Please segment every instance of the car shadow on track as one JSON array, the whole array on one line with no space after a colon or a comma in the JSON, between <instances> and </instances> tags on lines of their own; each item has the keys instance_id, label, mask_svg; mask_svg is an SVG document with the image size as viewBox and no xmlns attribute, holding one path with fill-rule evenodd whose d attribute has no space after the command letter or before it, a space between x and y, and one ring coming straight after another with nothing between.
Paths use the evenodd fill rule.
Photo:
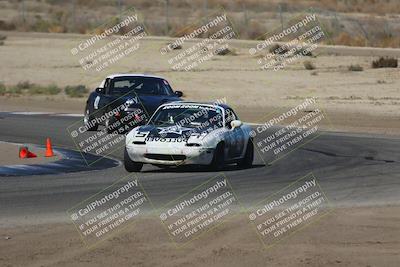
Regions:
<instances>
[{"instance_id":1,"label":"car shadow on track","mask_svg":"<svg viewBox=\"0 0 400 267\"><path fill-rule=\"evenodd\" d=\"M154 169L150 170L142 171L142 173L181 173L192 172L190 173L197 172L226 172L235 171L246 170L265 167L265 165L261 164L255 164L251 166L253 167L247 168L241 168L235 165L228 165L221 169L217 171L203 166L187 165L183 166L161 167L158 168L160 169Z\"/></svg>"}]
</instances>

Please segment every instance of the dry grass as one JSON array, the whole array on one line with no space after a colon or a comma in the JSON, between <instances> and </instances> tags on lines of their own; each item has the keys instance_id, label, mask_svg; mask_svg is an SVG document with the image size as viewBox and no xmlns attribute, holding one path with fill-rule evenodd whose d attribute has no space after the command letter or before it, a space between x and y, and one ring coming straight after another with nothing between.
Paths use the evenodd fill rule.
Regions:
<instances>
[{"instance_id":1,"label":"dry grass","mask_svg":"<svg viewBox=\"0 0 400 267\"><path fill-rule=\"evenodd\" d=\"M24 19L22 18L20 1L10 1L0 1L0 30L11 30L45 32L62 33L68 32L89 33L106 21L117 18L121 10L134 6L144 18L144 23L151 35L159 35L180 36L192 32L193 28L189 26L196 21L200 21L207 15L220 11L219 7L223 7L233 23L236 31L242 39L256 39L261 37L266 33L281 27L279 11L282 11L283 20L286 24L290 19L298 16L311 7L315 8L324 20L334 44L352 46L400 47L400 37L398 33L400 29L400 17L394 14L400 13L400 6L397 0L284 0L277 1L273 0L260 1L256 0L207 0L207 6L204 0L183 1L183 0L169 1L168 20L165 1L127 0L122 1L123 7L117 5L118 1L94 0L77 0L74 8L71 1L54 0L32 1L27 1ZM12 13L16 14L14 16L8 15ZM333 12L339 12L335 16Z\"/></svg>"},{"instance_id":2,"label":"dry grass","mask_svg":"<svg viewBox=\"0 0 400 267\"><path fill-rule=\"evenodd\" d=\"M334 44L336 45L355 46L362 47L366 45L366 40L364 37L360 36L353 36L346 32L343 32L334 38Z\"/></svg>"},{"instance_id":3,"label":"dry grass","mask_svg":"<svg viewBox=\"0 0 400 267\"><path fill-rule=\"evenodd\" d=\"M33 83L29 81L22 81L15 85L7 86L3 83L0 83L0 96L4 96L4 95L8 96L39 95L58 95L64 91L66 95L73 98L77 98L85 96L89 91L87 87L83 85L71 86L65 86L64 90L55 84L54 83L46 85L41 85Z\"/></svg>"}]
</instances>

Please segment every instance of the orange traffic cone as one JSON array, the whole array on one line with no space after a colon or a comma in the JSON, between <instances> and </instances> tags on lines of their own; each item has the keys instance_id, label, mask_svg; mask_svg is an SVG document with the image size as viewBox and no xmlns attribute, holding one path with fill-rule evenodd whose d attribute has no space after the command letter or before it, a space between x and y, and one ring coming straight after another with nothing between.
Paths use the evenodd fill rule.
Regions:
<instances>
[{"instance_id":1,"label":"orange traffic cone","mask_svg":"<svg viewBox=\"0 0 400 267\"><path fill-rule=\"evenodd\" d=\"M19 158L27 158L28 151L27 147L20 147L19 150Z\"/></svg>"},{"instance_id":2,"label":"orange traffic cone","mask_svg":"<svg viewBox=\"0 0 400 267\"><path fill-rule=\"evenodd\" d=\"M46 141L46 150L45 157L51 157L55 156L53 150L52 151L52 146L50 138L47 138Z\"/></svg>"},{"instance_id":3,"label":"orange traffic cone","mask_svg":"<svg viewBox=\"0 0 400 267\"><path fill-rule=\"evenodd\" d=\"M32 152L28 150L28 153L27 158L35 158L38 156Z\"/></svg>"},{"instance_id":4,"label":"orange traffic cone","mask_svg":"<svg viewBox=\"0 0 400 267\"><path fill-rule=\"evenodd\" d=\"M30 151L29 150L27 147L21 147L19 151L19 157L22 158L33 158L37 157L37 155Z\"/></svg>"}]
</instances>

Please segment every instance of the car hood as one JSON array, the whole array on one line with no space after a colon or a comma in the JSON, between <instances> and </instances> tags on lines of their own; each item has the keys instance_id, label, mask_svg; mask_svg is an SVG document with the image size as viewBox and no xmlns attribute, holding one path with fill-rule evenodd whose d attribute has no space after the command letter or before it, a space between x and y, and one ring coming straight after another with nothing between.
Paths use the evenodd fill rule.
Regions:
<instances>
[{"instance_id":1,"label":"car hood","mask_svg":"<svg viewBox=\"0 0 400 267\"><path fill-rule=\"evenodd\" d=\"M131 106L143 106L147 109L152 112L154 112L156 108L160 105L164 103L175 101L178 101L182 100L178 97L173 95L169 96L159 95L126 95L122 97L119 97L116 101L117 104L122 104L126 103L130 105Z\"/></svg>"},{"instance_id":2,"label":"car hood","mask_svg":"<svg viewBox=\"0 0 400 267\"><path fill-rule=\"evenodd\" d=\"M169 138L187 140L191 137L196 136L200 137L200 136L204 137L208 133L206 129L202 128L194 127L188 127L175 125L165 126L146 125L138 128L137 131L139 133L146 134L147 139L150 138Z\"/></svg>"}]
</instances>

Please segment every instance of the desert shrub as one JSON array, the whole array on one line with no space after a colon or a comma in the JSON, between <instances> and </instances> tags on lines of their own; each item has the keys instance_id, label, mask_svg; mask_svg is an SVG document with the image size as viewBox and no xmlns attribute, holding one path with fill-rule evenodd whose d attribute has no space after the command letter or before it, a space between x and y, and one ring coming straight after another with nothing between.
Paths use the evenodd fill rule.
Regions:
<instances>
[{"instance_id":1,"label":"desert shrub","mask_svg":"<svg viewBox=\"0 0 400 267\"><path fill-rule=\"evenodd\" d=\"M348 67L349 71L362 71L364 70L363 67L357 64L355 65L351 65Z\"/></svg>"},{"instance_id":2,"label":"desert shrub","mask_svg":"<svg viewBox=\"0 0 400 267\"><path fill-rule=\"evenodd\" d=\"M381 57L378 59L373 61L372 63L372 67L375 68L397 68L398 66L398 59L394 58L386 57Z\"/></svg>"},{"instance_id":3,"label":"desert shrub","mask_svg":"<svg viewBox=\"0 0 400 267\"><path fill-rule=\"evenodd\" d=\"M305 68L305 69L309 70L313 70L316 69L315 65L310 61L304 61L303 64Z\"/></svg>"},{"instance_id":4,"label":"desert shrub","mask_svg":"<svg viewBox=\"0 0 400 267\"><path fill-rule=\"evenodd\" d=\"M0 41L0 46L3 46L4 45L4 41Z\"/></svg>"},{"instance_id":5,"label":"desert shrub","mask_svg":"<svg viewBox=\"0 0 400 267\"><path fill-rule=\"evenodd\" d=\"M73 97L82 97L89 92L85 85L78 85L76 86L68 86L65 88L65 92L68 96Z\"/></svg>"},{"instance_id":6,"label":"desert shrub","mask_svg":"<svg viewBox=\"0 0 400 267\"><path fill-rule=\"evenodd\" d=\"M10 86L12 87L8 87L6 90L7 95L8 94L15 95L19 95L23 93L23 90L17 86Z\"/></svg>"},{"instance_id":7,"label":"desert shrub","mask_svg":"<svg viewBox=\"0 0 400 267\"><path fill-rule=\"evenodd\" d=\"M16 29L16 25L14 23L3 21L5 20L0 20L0 30L11 31Z\"/></svg>"},{"instance_id":8,"label":"desert shrub","mask_svg":"<svg viewBox=\"0 0 400 267\"><path fill-rule=\"evenodd\" d=\"M0 96L5 94L6 92L6 86L4 84L0 82Z\"/></svg>"},{"instance_id":9,"label":"desert shrub","mask_svg":"<svg viewBox=\"0 0 400 267\"><path fill-rule=\"evenodd\" d=\"M272 45L269 49L269 52L272 54L277 54L282 55L288 52L288 49L285 47L284 49L281 45L277 44Z\"/></svg>"},{"instance_id":10,"label":"desert shrub","mask_svg":"<svg viewBox=\"0 0 400 267\"><path fill-rule=\"evenodd\" d=\"M50 29L51 24L50 22L45 20L40 17L39 17L30 25L29 25L33 31L38 32L48 32L49 27Z\"/></svg>"},{"instance_id":11,"label":"desert shrub","mask_svg":"<svg viewBox=\"0 0 400 267\"><path fill-rule=\"evenodd\" d=\"M228 48L219 48L215 51L216 53L216 55L224 56L225 55L236 55L236 52Z\"/></svg>"},{"instance_id":12,"label":"desert shrub","mask_svg":"<svg viewBox=\"0 0 400 267\"><path fill-rule=\"evenodd\" d=\"M7 36L5 35L0 34L0 41L3 41L7 39Z\"/></svg>"},{"instance_id":13,"label":"desert shrub","mask_svg":"<svg viewBox=\"0 0 400 267\"><path fill-rule=\"evenodd\" d=\"M60 93L61 89L57 86L54 84L49 85L45 86L35 84L28 81L23 81L14 86L11 86L7 88L4 85L4 94L17 95L27 94L32 95L55 95Z\"/></svg>"},{"instance_id":14,"label":"desert shrub","mask_svg":"<svg viewBox=\"0 0 400 267\"><path fill-rule=\"evenodd\" d=\"M46 86L42 86L36 85L29 89L28 93L34 95L55 95L60 93L61 91L61 89L57 86L54 84L53 84Z\"/></svg>"},{"instance_id":15,"label":"desert shrub","mask_svg":"<svg viewBox=\"0 0 400 267\"><path fill-rule=\"evenodd\" d=\"M19 82L15 87L15 88L23 90L28 89L30 89L34 87L36 85L32 83L31 83L28 81L21 81L23 82Z\"/></svg>"},{"instance_id":16,"label":"desert shrub","mask_svg":"<svg viewBox=\"0 0 400 267\"><path fill-rule=\"evenodd\" d=\"M178 44L172 43L167 43L167 46L172 50L178 50L182 49L182 46Z\"/></svg>"}]
</instances>

